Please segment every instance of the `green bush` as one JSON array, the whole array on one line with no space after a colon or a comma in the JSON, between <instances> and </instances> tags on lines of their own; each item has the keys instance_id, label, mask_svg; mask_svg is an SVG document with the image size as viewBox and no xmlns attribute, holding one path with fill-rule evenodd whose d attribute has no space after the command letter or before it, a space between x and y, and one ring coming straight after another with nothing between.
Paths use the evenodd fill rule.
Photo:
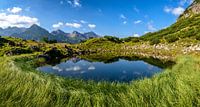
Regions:
<instances>
[{"instance_id":1,"label":"green bush","mask_svg":"<svg viewBox=\"0 0 200 107\"><path fill-rule=\"evenodd\" d=\"M159 38L154 38L156 39L152 39L150 42L150 46L151 45L159 44L161 42Z\"/></svg>"},{"instance_id":2,"label":"green bush","mask_svg":"<svg viewBox=\"0 0 200 107\"><path fill-rule=\"evenodd\" d=\"M138 37L129 37L121 39L121 40L125 42L131 42L129 41L134 42L140 42L140 38Z\"/></svg>"},{"instance_id":3,"label":"green bush","mask_svg":"<svg viewBox=\"0 0 200 107\"><path fill-rule=\"evenodd\" d=\"M50 44L55 43L57 43L57 40L49 40L48 37L43 37L45 38L42 38L41 42L50 43Z\"/></svg>"},{"instance_id":4,"label":"green bush","mask_svg":"<svg viewBox=\"0 0 200 107\"><path fill-rule=\"evenodd\" d=\"M180 39L175 35L171 35L166 37L165 38L168 43L172 43Z\"/></svg>"},{"instance_id":5,"label":"green bush","mask_svg":"<svg viewBox=\"0 0 200 107\"><path fill-rule=\"evenodd\" d=\"M195 36L196 40L200 40L200 33L199 33Z\"/></svg>"},{"instance_id":6,"label":"green bush","mask_svg":"<svg viewBox=\"0 0 200 107\"><path fill-rule=\"evenodd\" d=\"M110 41L117 43L121 43L122 42L119 38L112 36L105 36L103 37Z\"/></svg>"}]
</instances>

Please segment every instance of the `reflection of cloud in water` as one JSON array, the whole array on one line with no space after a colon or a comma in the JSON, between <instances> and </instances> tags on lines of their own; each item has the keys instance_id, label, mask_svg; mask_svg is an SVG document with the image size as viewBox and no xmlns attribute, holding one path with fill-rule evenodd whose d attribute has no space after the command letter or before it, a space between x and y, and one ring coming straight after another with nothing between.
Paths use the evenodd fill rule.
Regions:
<instances>
[{"instance_id":1,"label":"reflection of cloud in water","mask_svg":"<svg viewBox=\"0 0 200 107\"><path fill-rule=\"evenodd\" d=\"M82 74L86 72L87 71L81 71L80 73Z\"/></svg>"},{"instance_id":2,"label":"reflection of cloud in water","mask_svg":"<svg viewBox=\"0 0 200 107\"><path fill-rule=\"evenodd\" d=\"M142 62L146 65L150 65L148 63L144 62Z\"/></svg>"},{"instance_id":3,"label":"reflection of cloud in water","mask_svg":"<svg viewBox=\"0 0 200 107\"><path fill-rule=\"evenodd\" d=\"M95 70L96 69L95 66L91 66L87 69L90 70Z\"/></svg>"},{"instance_id":4,"label":"reflection of cloud in water","mask_svg":"<svg viewBox=\"0 0 200 107\"><path fill-rule=\"evenodd\" d=\"M56 70L60 72L64 70L58 67L59 66L55 66L51 68L54 70Z\"/></svg>"},{"instance_id":5,"label":"reflection of cloud in water","mask_svg":"<svg viewBox=\"0 0 200 107\"><path fill-rule=\"evenodd\" d=\"M57 70L60 68L58 66L54 66L53 68L52 66L52 69Z\"/></svg>"},{"instance_id":6,"label":"reflection of cloud in water","mask_svg":"<svg viewBox=\"0 0 200 107\"><path fill-rule=\"evenodd\" d=\"M68 68L64 69L67 71L80 71L81 69L81 67L79 66L76 66Z\"/></svg>"},{"instance_id":7,"label":"reflection of cloud in water","mask_svg":"<svg viewBox=\"0 0 200 107\"><path fill-rule=\"evenodd\" d=\"M133 72L133 75L137 75L140 76L142 74L139 72Z\"/></svg>"},{"instance_id":8,"label":"reflection of cloud in water","mask_svg":"<svg viewBox=\"0 0 200 107\"><path fill-rule=\"evenodd\" d=\"M148 66L148 70L151 70L149 71L153 70L154 66L150 65Z\"/></svg>"}]
</instances>

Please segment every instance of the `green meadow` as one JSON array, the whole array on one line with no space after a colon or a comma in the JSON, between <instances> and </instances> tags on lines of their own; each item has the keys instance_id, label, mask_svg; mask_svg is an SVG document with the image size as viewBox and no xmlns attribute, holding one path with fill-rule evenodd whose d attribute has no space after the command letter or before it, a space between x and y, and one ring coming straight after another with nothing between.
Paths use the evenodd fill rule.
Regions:
<instances>
[{"instance_id":1,"label":"green meadow","mask_svg":"<svg viewBox=\"0 0 200 107\"><path fill-rule=\"evenodd\" d=\"M1 81L0 90L0 106L64 106L68 106L72 107L76 106L81 107L89 107L112 106L116 107L127 106L125 107L134 106L138 106L142 107L149 106L155 107L156 106L160 107L167 106L181 107L184 106L200 106L200 71L200 58L193 56L184 56L177 58L176 63L173 67L169 69L165 69L164 72L156 75L153 78L140 80L129 83L119 83L99 82L70 79L58 77L53 75L49 75L39 72L35 70L35 63L34 56L30 55L21 55L23 56L3 57L0 58L0 83Z\"/></svg>"}]
</instances>

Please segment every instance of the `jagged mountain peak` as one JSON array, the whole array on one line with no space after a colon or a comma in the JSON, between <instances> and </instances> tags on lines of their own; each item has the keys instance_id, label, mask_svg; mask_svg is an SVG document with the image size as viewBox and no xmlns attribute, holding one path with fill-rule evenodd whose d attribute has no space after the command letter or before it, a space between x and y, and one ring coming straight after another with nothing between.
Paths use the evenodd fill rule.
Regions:
<instances>
[{"instance_id":1,"label":"jagged mountain peak","mask_svg":"<svg viewBox=\"0 0 200 107\"><path fill-rule=\"evenodd\" d=\"M72 34L81 34L81 33L77 31L73 31Z\"/></svg>"},{"instance_id":2,"label":"jagged mountain peak","mask_svg":"<svg viewBox=\"0 0 200 107\"><path fill-rule=\"evenodd\" d=\"M47 30L43 28L36 24L34 24L29 28L27 29L37 29L46 30L47 32Z\"/></svg>"},{"instance_id":3,"label":"jagged mountain peak","mask_svg":"<svg viewBox=\"0 0 200 107\"><path fill-rule=\"evenodd\" d=\"M35 24L34 24L29 28L36 27L41 27L39 25Z\"/></svg>"},{"instance_id":4,"label":"jagged mountain peak","mask_svg":"<svg viewBox=\"0 0 200 107\"><path fill-rule=\"evenodd\" d=\"M83 34L97 34L95 32L91 31L89 32Z\"/></svg>"},{"instance_id":5,"label":"jagged mountain peak","mask_svg":"<svg viewBox=\"0 0 200 107\"><path fill-rule=\"evenodd\" d=\"M59 29L51 32L51 33L55 35L58 34L67 34L65 32Z\"/></svg>"}]
</instances>

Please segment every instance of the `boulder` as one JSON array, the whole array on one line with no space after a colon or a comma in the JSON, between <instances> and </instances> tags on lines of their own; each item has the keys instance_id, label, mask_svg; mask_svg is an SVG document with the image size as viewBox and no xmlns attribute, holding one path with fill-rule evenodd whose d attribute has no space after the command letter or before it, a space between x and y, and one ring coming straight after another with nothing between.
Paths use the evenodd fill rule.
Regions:
<instances>
[{"instance_id":1,"label":"boulder","mask_svg":"<svg viewBox=\"0 0 200 107\"><path fill-rule=\"evenodd\" d=\"M53 48L47 51L42 55L39 55L38 58L43 58L47 61L50 61L64 58L65 57L67 56L63 54L62 53L62 52L56 48Z\"/></svg>"}]
</instances>

